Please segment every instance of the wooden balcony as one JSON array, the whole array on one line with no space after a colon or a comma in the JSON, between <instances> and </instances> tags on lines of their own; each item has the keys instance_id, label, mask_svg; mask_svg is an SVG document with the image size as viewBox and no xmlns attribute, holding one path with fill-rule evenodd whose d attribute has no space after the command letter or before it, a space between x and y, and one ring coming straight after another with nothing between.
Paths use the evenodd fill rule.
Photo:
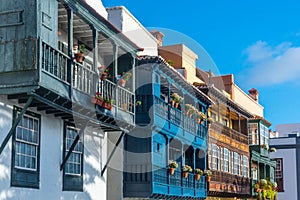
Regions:
<instances>
[{"instance_id":1,"label":"wooden balcony","mask_svg":"<svg viewBox=\"0 0 300 200\"><path fill-rule=\"evenodd\" d=\"M251 195L251 180L250 178L242 177L240 176L227 173L213 170L212 172L212 176L211 181L209 184L209 190L208 195L223 197L246 197Z\"/></svg>"},{"instance_id":2,"label":"wooden balcony","mask_svg":"<svg viewBox=\"0 0 300 200\"><path fill-rule=\"evenodd\" d=\"M17 99L19 104L25 103L30 96L34 97L33 101L29 107L37 107L37 110L44 111L48 114L53 114L57 117L64 119L74 123L75 118L84 118L101 124L105 130L127 129L134 126L135 94L117 84L107 80L100 81L94 66L91 62L76 63L67 55L39 39L32 39L17 43L21 45L21 49L27 49L26 56L30 50L27 63L29 64L25 69L24 65L9 63L15 67L8 69L2 69L0 72L0 94L7 94L9 99ZM112 110L105 109L104 107L94 104L92 101L97 91L103 98L112 100ZM16 62L22 60L20 55L14 55L16 58Z\"/></svg>"},{"instance_id":3,"label":"wooden balcony","mask_svg":"<svg viewBox=\"0 0 300 200\"><path fill-rule=\"evenodd\" d=\"M207 128L203 122L203 124L199 124L196 120L195 118L191 118L185 114L185 113L178 109L173 107L169 104L159 98L155 97L154 98L154 114L158 116L158 117L163 120L157 120L156 124L162 127L171 127L167 129L179 130L178 129L178 128L181 130L173 132L176 133L182 131L189 133L192 135L196 136L207 141Z\"/></svg>"},{"instance_id":4,"label":"wooden balcony","mask_svg":"<svg viewBox=\"0 0 300 200\"><path fill-rule=\"evenodd\" d=\"M248 144L248 136L241 133L235 130L221 124L217 122L216 122L211 125L211 129L214 133L215 132L219 134L222 134L241 143L249 145Z\"/></svg>"}]
</instances>

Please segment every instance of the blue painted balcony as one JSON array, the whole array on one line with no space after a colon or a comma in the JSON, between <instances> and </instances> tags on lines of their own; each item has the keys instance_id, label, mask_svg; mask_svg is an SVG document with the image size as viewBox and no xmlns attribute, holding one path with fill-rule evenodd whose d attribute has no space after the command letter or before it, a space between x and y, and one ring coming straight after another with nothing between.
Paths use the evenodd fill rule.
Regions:
<instances>
[{"instance_id":1,"label":"blue painted balcony","mask_svg":"<svg viewBox=\"0 0 300 200\"><path fill-rule=\"evenodd\" d=\"M194 170L197 168L202 170L206 169L207 136L207 124L205 120L201 121L196 118L201 114L206 115L208 107L212 102L209 98L189 84L181 75L159 58L155 57L149 59L141 60L137 68L137 100L141 101L143 105L136 107L136 119L137 127L125 137L124 174L124 197L184 199L191 198L202 199L206 198L206 183L203 176L199 181L195 179L194 174L190 172L187 178L182 177L182 167L188 165ZM171 160L177 161L178 167L172 176L169 172L168 165Z\"/></svg>"},{"instance_id":2,"label":"blue painted balcony","mask_svg":"<svg viewBox=\"0 0 300 200\"><path fill-rule=\"evenodd\" d=\"M173 175L170 174L168 169L166 168L160 168L156 166L154 169L153 176L153 189L154 193L161 194L169 194L173 196L183 196L187 198L190 197L196 198L199 197L205 197L206 195L206 187L207 183L204 176L200 176L200 180L196 180L194 175L193 173L189 173L187 178L183 178L182 172L178 171L180 170L175 171Z\"/></svg>"},{"instance_id":3,"label":"blue painted balcony","mask_svg":"<svg viewBox=\"0 0 300 200\"><path fill-rule=\"evenodd\" d=\"M178 137L183 137L186 139L193 139L197 140L196 142L200 145L206 145L207 139L207 128L204 122L198 123L196 118L192 118L188 116L182 111L172 106L163 100L158 97L154 97L154 124L158 127L169 131Z\"/></svg>"}]
</instances>

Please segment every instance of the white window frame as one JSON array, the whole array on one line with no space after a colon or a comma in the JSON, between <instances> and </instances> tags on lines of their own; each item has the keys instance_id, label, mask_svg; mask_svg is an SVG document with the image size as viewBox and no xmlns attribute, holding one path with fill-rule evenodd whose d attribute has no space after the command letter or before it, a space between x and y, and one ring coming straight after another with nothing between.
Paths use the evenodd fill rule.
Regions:
<instances>
[{"instance_id":1,"label":"white window frame","mask_svg":"<svg viewBox=\"0 0 300 200\"><path fill-rule=\"evenodd\" d=\"M249 141L249 145L259 145L259 139L258 128L258 124L256 123L249 123L248 126Z\"/></svg>"},{"instance_id":2,"label":"white window frame","mask_svg":"<svg viewBox=\"0 0 300 200\"><path fill-rule=\"evenodd\" d=\"M233 168L233 174L240 175L240 165L241 167L240 162L240 155L238 153L234 152L233 155L234 155L233 157L233 161L234 165Z\"/></svg>"},{"instance_id":3,"label":"white window frame","mask_svg":"<svg viewBox=\"0 0 300 200\"><path fill-rule=\"evenodd\" d=\"M83 144L81 140L82 139L79 139L75 147L65 165L65 174L70 175L82 176L82 166L83 158L82 160L83 154ZM66 130L65 143L66 141L65 155L67 155L68 151L80 130L71 126L66 126ZM71 166L69 165L73 165L73 171L75 171L74 168L77 164L77 167L79 164L79 172L69 172L68 166ZM68 129L76 132L73 133L76 133L74 137L75 138L68 138ZM79 156L79 162L78 159L77 159ZM76 155L76 157L73 156ZM81 151L80 149L81 147Z\"/></svg>"},{"instance_id":4,"label":"white window frame","mask_svg":"<svg viewBox=\"0 0 300 200\"><path fill-rule=\"evenodd\" d=\"M16 129L15 144L15 157L14 168L32 171L37 171L38 159L39 139L40 130L39 129L40 123L40 119L32 116L30 115L24 114L21 120ZM26 167L26 158L29 158L30 160L35 159L34 167ZM36 142L32 141L28 141L30 134L29 136L30 133L33 140L33 134L36 134ZM21 157L24 157L24 160L25 166L20 166L17 164L21 163ZM27 126L25 126L25 119L23 118L28 118L27 122ZM19 131L21 131L21 134L22 138L19 138ZM30 148L30 155L27 153L29 146ZM30 119L32 120L32 126L29 125ZM37 125L35 128L34 124L36 120ZM24 136L24 132L28 132L26 136ZM22 137L26 137L27 135L27 140L26 140ZM19 162L15 161L19 158ZM22 149L21 146L25 146ZM23 150L24 148L24 152L20 152ZM35 151L35 155L33 154ZM32 162L30 165L31 166Z\"/></svg>"},{"instance_id":5,"label":"white window frame","mask_svg":"<svg viewBox=\"0 0 300 200\"><path fill-rule=\"evenodd\" d=\"M225 172L229 172L230 170L229 171L230 161L230 155L229 157L230 152L227 148L223 148L223 165L222 170Z\"/></svg>"},{"instance_id":6,"label":"white window frame","mask_svg":"<svg viewBox=\"0 0 300 200\"><path fill-rule=\"evenodd\" d=\"M243 168L242 175L245 177L249 177L249 160L247 156L243 155Z\"/></svg>"}]
</instances>

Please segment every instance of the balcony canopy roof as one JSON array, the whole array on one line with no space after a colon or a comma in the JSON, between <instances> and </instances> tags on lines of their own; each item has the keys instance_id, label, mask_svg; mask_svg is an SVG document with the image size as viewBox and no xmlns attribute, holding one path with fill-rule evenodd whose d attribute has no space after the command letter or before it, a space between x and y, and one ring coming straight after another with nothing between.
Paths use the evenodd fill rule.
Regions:
<instances>
[{"instance_id":1,"label":"balcony canopy roof","mask_svg":"<svg viewBox=\"0 0 300 200\"><path fill-rule=\"evenodd\" d=\"M185 89L192 94L196 94L196 97L206 104L210 105L214 104L213 100L197 88L186 80L178 71L171 66L160 56L141 56L137 58L139 59L141 63L157 63L160 70L161 70L173 79L181 86Z\"/></svg>"}]
</instances>

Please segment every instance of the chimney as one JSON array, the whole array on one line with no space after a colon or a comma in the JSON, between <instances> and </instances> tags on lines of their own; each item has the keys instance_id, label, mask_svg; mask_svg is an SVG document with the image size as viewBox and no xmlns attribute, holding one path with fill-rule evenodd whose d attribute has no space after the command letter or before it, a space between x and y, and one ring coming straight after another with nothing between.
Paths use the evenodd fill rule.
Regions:
<instances>
[{"instance_id":1,"label":"chimney","mask_svg":"<svg viewBox=\"0 0 300 200\"><path fill-rule=\"evenodd\" d=\"M150 31L151 34L157 39L158 43L158 47L162 46L163 38L165 36L162 32L154 30L155 31Z\"/></svg>"},{"instance_id":2,"label":"chimney","mask_svg":"<svg viewBox=\"0 0 300 200\"><path fill-rule=\"evenodd\" d=\"M258 102L258 90L254 88L250 89L248 92L249 92L249 96L254 100L257 102Z\"/></svg>"}]
</instances>

